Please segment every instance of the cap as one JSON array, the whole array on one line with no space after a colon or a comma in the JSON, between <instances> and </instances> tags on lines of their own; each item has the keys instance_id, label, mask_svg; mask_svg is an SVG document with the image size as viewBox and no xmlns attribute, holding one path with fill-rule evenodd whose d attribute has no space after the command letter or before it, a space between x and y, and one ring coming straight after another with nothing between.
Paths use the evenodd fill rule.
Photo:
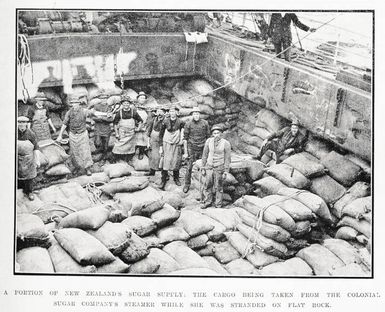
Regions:
<instances>
[{"instance_id":1,"label":"cap","mask_svg":"<svg viewBox=\"0 0 385 312\"><path fill-rule=\"evenodd\" d=\"M192 113L196 112L200 113L200 109L197 105L195 108L194 106L191 112Z\"/></svg>"},{"instance_id":2,"label":"cap","mask_svg":"<svg viewBox=\"0 0 385 312\"><path fill-rule=\"evenodd\" d=\"M299 125L299 121L297 120L293 120L291 124L292 125L300 126Z\"/></svg>"},{"instance_id":3,"label":"cap","mask_svg":"<svg viewBox=\"0 0 385 312\"><path fill-rule=\"evenodd\" d=\"M47 98L43 92L40 92L36 93L36 94L34 98L37 100L47 100Z\"/></svg>"},{"instance_id":4,"label":"cap","mask_svg":"<svg viewBox=\"0 0 385 312\"><path fill-rule=\"evenodd\" d=\"M29 118L25 116L20 116L17 118L17 122L29 122Z\"/></svg>"},{"instance_id":5,"label":"cap","mask_svg":"<svg viewBox=\"0 0 385 312\"><path fill-rule=\"evenodd\" d=\"M130 96L126 94L123 94L121 97L121 102L127 102L132 103L132 100Z\"/></svg>"},{"instance_id":6,"label":"cap","mask_svg":"<svg viewBox=\"0 0 385 312\"><path fill-rule=\"evenodd\" d=\"M216 130L218 130L222 132L223 132L223 129L221 125L214 125L213 127L212 125L211 132L212 132Z\"/></svg>"},{"instance_id":7,"label":"cap","mask_svg":"<svg viewBox=\"0 0 385 312\"><path fill-rule=\"evenodd\" d=\"M81 103L81 100L79 98L73 97L75 98L70 98L69 101L70 104L77 103Z\"/></svg>"},{"instance_id":8,"label":"cap","mask_svg":"<svg viewBox=\"0 0 385 312\"><path fill-rule=\"evenodd\" d=\"M176 106L171 106L169 109L169 111L170 111L174 110L178 112L181 110Z\"/></svg>"},{"instance_id":9,"label":"cap","mask_svg":"<svg viewBox=\"0 0 385 312\"><path fill-rule=\"evenodd\" d=\"M99 99L105 99L109 98L109 95L103 91L102 90L98 96Z\"/></svg>"},{"instance_id":10,"label":"cap","mask_svg":"<svg viewBox=\"0 0 385 312\"><path fill-rule=\"evenodd\" d=\"M140 91L137 96L137 100L140 96L144 96L147 100L147 95L144 93L146 92Z\"/></svg>"}]
</instances>

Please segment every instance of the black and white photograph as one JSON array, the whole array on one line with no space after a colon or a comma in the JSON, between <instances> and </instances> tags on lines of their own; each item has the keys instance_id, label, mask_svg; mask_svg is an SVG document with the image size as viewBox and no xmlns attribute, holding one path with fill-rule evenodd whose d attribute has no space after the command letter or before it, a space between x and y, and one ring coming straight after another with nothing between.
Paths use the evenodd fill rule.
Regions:
<instances>
[{"instance_id":1,"label":"black and white photograph","mask_svg":"<svg viewBox=\"0 0 385 312\"><path fill-rule=\"evenodd\" d=\"M345 278L372 279L376 272L373 263L373 216L374 10L259 10L208 10L22 9L16 9L15 67L14 156L15 205L13 258L13 275L80 276L142 276L151 284L155 277L228 277L216 281L232 283L231 278L284 278Z\"/></svg>"}]
</instances>

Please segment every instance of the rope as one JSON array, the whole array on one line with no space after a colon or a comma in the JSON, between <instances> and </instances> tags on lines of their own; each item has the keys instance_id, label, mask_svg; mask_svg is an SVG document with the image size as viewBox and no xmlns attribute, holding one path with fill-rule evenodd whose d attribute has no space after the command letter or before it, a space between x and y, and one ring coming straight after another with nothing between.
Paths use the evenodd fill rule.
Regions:
<instances>
[{"instance_id":1,"label":"rope","mask_svg":"<svg viewBox=\"0 0 385 312\"><path fill-rule=\"evenodd\" d=\"M257 233L256 234L259 234L263 221L263 217L266 210L270 207L294 198L298 196L300 193L307 192L304 190L297 190L297 191L281 200L270 204L262 208L258 213L255 219L253 224L252 229L257 231ZM249 235L245 249L245 251L243 255L242 254L242 258L245 258L246 256L254 251L256 247L263 251L261 247L257 245L256 241L257 239L257 235L255 235L253 242L251 242L251 235Z\"/></svg>"},{"instance_id":2,"label":"rope","mask_svg":"<svg viewBox=\"0 0 385 312\"><path fill-rule=\"evenodd\" d=\"M54 205L58 206L63 207L73 212L76 212L77 210L73 208L72 208L60 203L50 202L46 202L41 206L36 209L32 212L34 214L45 211L58 210L60 209L43 209L43 207ZM67 211L61 210L59 210L65 212Z\"/></svg>"},{"instance_id":3,"label":"rope","mask_svg":"<svg viewBox=\"0 0 385 312\"><path fill-rule=\"evenodd\" d=\"M88 197L92 203L97 204L103 204L103 202L101 199L102 191L94 184L96 183L89 183L84 186L84 187L87 192Z\"/></svg>"},{"instance_id":4,"label":"rope","mask_svg":"<svg viewBox=\"0 0 385 312\"><path fill-rule=\"evenodd\" d=\"M20 73L22 84L22 92L24 97L24 101L30 97L29 94L27 87L26 88L24 77L25 79L25 72L27 67L31 67L31 79L33 84L34 79L32 61L31 63L30 54L30 50L28 41L25 35L21 34L18 34L18 38L19 48L20 52L19 53L17 62Z\"/></svg>"},{"instance_id":5,"label":"rope","mask_svg":"<svg viewBox=\"0 0 385 312\"><path fill-rule=\"evenodd\" d=\"M288 47L279 53L269 58L261 64L259 65L255 65L255 68L250 70L245 73L222 85L208 92L207 94L213 93L217 91L227 87L236 82L242 79L248 75L279 56L284 53L298 42L298 41L294 43L293 43ZM196 99L200 97L200 95L196 95L188 98L184 100L178 101L173 103L173 105L182 104L180 103L185 103L187 100ZM317 28L315 29L317 30L331 22L343 13L338 14L338 15L321 25ZM302 40L313 34L314 33L309 33L302 37Z\"/></svg>"}]
</instances>

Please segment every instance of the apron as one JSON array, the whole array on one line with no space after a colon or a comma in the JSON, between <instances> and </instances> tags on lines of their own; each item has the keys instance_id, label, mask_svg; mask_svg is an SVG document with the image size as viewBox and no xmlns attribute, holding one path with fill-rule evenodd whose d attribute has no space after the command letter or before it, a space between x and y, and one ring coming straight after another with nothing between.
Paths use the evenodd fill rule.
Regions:
<instances>
[{"instance_id":1,"label":"apron","mask_svg":"<svg viewBox=\"0 0 385 312\"><path fill-rule=\"evenodd\" d=\"M138 109L138 111L137 111L140 117L142 118L143 122L139 129L137 130L135 134L136 138L136 146L143 146L147 147L148 139L148 138L145 132L145 127L148 114L143 110Z\"/></svg>"},{"instance_id":2,"label":"apron","mask_svg":"<svg viewBox=\"0 0 385 312\"><path fill-rule=\"evenodd\" d=\"M49 139L51 139L50 128L49 129L48 119L46 115L46 109L36 109L34 115L32 119L32 124L31 129L35 134L38 142L39 141Z\"/></svg>"},{"instance_id":3,"label":"apron","mask_svg":"<svg viewBox=\"0 0 385 312\"><path fill-rule=\"evenodd\" d=\"M179 145L181 138L181 134L180 130L175 131L170 133L166 128L163 139L163 167L162 169L167 171L170 170L179 170L181 163L181 146Z\"/></svg>"},{"instance_id":4,"label":"apron","mask_svg":"<svg viewBox=\"0 0 385 312\"><path fill-rule=\"evenodd\" d=\"M33 144L29 141L22 141L18 140L18 145L23 144L26 151L26 153L21 154L23 155L18 154L18 179L21 180L27 180L35 178L37 175L37 168L34 156L34 149Z\"/></svg>"},{"instance_id":5,"label":"apron","mask_svg":"<svg viewBox=\"0 0 385 312\"><path fill-rule=\"evenodd\" d=\"M135 152L135 122L134 118L127 119L123 119L122 117L122 113L120 110L120 114L121 118L119 122L119 130L118 128L120 138L115 144L112 151L115 154L134 154Z\"/></svg>"},{"instance_id":6,"label":"apron","mask_svg":"<svg viewBox=\"0 0 385 312\"><path fill-rule=\"evenodd\" d=\"M69 132L70 153L72 157L73 162L76 167L85 169L91 167L93 164L93 162L91 154L91 150L89 140L88 132L87 130L83 132L78 134L71 132Z\"/></svg>"},{"instance_id":7,"label":"apron","mask_svg":"<svg viewBox=\"0 0 385 312\"><path fill-rule=\"evenodd\" d=\"M149 155L149 165L151 169L155 170L159 170L160 168L160 161L161 157L159 153L160 146L159 141L159 139L160 131L156 131L154 129L151 133L150 138L150 147L151 149Z\"/></svg>"}]
</instances>

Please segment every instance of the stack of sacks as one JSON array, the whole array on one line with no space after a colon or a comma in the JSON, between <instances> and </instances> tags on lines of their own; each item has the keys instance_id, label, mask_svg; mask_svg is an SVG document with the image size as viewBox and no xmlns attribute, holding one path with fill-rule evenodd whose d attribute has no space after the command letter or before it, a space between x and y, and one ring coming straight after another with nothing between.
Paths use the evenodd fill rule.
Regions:
<instances>
[{"instance_id":1,"label":"stack of sacks","mask_svg":"<svg viewBox=\"0 0 385 312\"><path fill-rule=\"evenodd\" d=\"M254 103L252 103L243 106L238 123L238 134L240 142L237 147L242 151L253 155L257 155L265 139L270 135L281 129L285 126L284 120L274 112L267 109L262 109L256 113L256 107ZM262 160L265 163L269 163L272 158L265 154Z\"/></svg>"},{"instance_id":2,"label":"stack of sacks","mask_svg":"<svg viewBox=\"0 0 385 312\"><path fill-rule=\"evenodd\" d=\"M296 256L305 261L311 268L316 276L336 276L345 277L370 276L370 269L364 258L362 256L360 251L344 240L338 239L327 239L321 244L314 244L299 251Z\"/></svg>"},{"instance_id":3,"label":"stack of sacks","mask_svg":"<svg viewBox=\"0 0 385 312\"><path fill-rule=\"evenodd\" d=\"M75 182L54 185L39 191L34 201L28 201L21 191L17 193L17 205L16 203L17 213L32 213L40 217L44 223L52 222L54 217L64 217L73 212L85 209L91 206L92 202L89 197L88 192Z\"/></svg>"},{"instance_id":4,"label":"stack of sacks","mask_svg":"<svg viewBox=\"0 0 385 312\"><path fill-rule=\"evenodd\" d=\"M41 154L40 161L41 159L41 166L43 169L45 174L49 177L62 177L67 175L71 173L71 172L68 168L65 163L69 156L65 151L64 148L51 139L46 139L48 140L43 140L38 142Z\"/></svg>"},{"instance_id":5,"label":"stack of sacks","mask_svg":"<svg viewBox=\"0 0 385 312\"><path fill-rule=\"evenodd\" d=\"M237 212L242 220L242 223L238 225L238 230L249 240L267 254L283 259L290 257L298 250L308 244L305 238L312 228L313 224L317 217L323 217L328 212L326 204L319 198L315 198L313 194L307 192L308 194L301 193L301 200L294 198L288 194L274 195L270 195L261 199L255 196L245 196L234 204L238 205Z\"/></svg>"}]
</instances>

